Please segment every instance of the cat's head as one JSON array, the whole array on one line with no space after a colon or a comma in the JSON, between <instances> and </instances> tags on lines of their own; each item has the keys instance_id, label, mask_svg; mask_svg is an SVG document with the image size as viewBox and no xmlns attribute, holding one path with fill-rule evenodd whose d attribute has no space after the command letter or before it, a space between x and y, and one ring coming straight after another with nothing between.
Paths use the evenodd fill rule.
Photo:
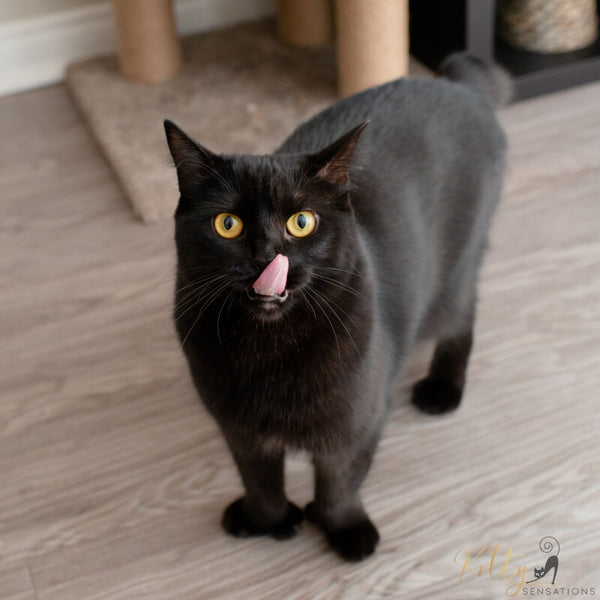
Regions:
<instances>
[{"instance_id":1,"label":"cat's head","mask_svg":"<svg viewBox=\"0 0 600 600\"><path fill-rule=\"evenodd\" d=\"M262 321L275 321L296 306L309 305L312 309L342 292L356 264L358 254L354 214L350 200L352 157L360 135L367 123L361 124L325 148L314 153L257 156L249 155L218 155L201 146L170 121L164 121L168 144L177 170L180 198L175 217L180 280L208 298L235 303Z\"/></svg>"},{"instance_id":2,"label":"cat's head","mask_svg":"<svg viewBox=\"0 0 600 600\"><path fill-rule=\"evenodd\" d=\"M540 569L534 568L534 576L537 578L539 578L543 576L544 574L544 570L545 569L541 568Z\"/></svg>"}]
</instances>

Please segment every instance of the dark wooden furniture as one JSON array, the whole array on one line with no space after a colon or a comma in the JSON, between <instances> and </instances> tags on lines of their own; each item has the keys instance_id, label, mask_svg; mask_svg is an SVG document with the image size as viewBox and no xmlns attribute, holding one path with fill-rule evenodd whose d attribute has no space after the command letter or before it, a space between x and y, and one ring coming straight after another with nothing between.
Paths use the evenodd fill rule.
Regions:
<instances>
[{"instance_id":1,"label":"dark wooden furniture","mask_svg":"<svg viewBox=\"0 0 600 600\"><path fill-rule=\"evenodd\" d=\"M531 97L591 81L600 78L600 39L587 48L563 54L543 55L514 49L497 39L495 32L497 0L410 0L410 37L411 53L431 68L435 68L444 57L454 51L467 50L483 58L496 60L514 76L516 100Z\"/></svg>"}]
</instances>

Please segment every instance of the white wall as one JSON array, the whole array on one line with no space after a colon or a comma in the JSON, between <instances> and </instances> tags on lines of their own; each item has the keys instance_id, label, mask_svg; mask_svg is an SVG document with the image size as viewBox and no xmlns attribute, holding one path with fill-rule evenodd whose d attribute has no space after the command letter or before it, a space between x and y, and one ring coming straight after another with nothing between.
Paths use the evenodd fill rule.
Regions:
<instances>
[{"instance_id":1,"label":"white wall","mask_svg":"<svg viewBox=\"0 0 600 600\"><path fill-rule=\"evenodd\" d=\"M18 92L62 81L67 64L89 57L114 52L116 47L110 1L106 0L0 0L0 95ZM174 0L178 32L183 35L223 27L235 23L262 18L275 13L275 0Z\"/></svg>"},{"instance_id":2,"label":"white wall","mask_svg":"<svg viewBox=\"0 0 600 600\"><path fill-rule=\"evenodd\" d=\"M93 4L106 3L107 0L0 0L0 24L38 17L55 13L62 11Z\"/></svg>"}]
</instances>

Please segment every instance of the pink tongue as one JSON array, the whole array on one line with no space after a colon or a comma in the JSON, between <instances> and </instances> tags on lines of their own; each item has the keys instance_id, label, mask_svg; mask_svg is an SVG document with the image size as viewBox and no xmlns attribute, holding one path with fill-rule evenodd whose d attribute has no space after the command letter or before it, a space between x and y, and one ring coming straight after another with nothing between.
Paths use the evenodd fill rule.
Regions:
<instances>
[{"instance_id":1,"label":"pink tongue","mask_svg":"<svg viewBox=\"0 0 600 600\"><path fill-rule=\"evenodd\" d=\"M286 286L289 264L288 257L278 254L269 264L264 270L252 286L256 293L267 296L272 296L276 294L282 294Z\"/></svg>"}]
</instances>

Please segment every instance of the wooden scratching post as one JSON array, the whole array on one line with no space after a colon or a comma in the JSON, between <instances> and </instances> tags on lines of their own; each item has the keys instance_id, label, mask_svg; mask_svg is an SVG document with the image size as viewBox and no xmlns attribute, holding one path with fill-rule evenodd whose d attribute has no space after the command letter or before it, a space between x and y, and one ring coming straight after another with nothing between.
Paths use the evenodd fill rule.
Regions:
<instances>
[{"instance_id":1,"label":"wooden scratching post","mask_svg":"<svg viewBox=\"0 0 600 600\"><path fill-rule=\"evenodd\" d=\"M330 42L333 36L333 9L330 0L278 0L278 31L280 39L285 43L292 45L307 47L321 46Z\"/></svg>"},{"instance_id":2,"label":"wooden scratching post","mask_svg":"<svg viewBox=\"0 0 600 600\"><path fill-rule=\"evenodd\" d=\"M337 43L338 89L340 96L347 96L408 74L409 39L408 34L408 0L278 0L279 35L283 42L304 46L322 45L329 41L332 21L332 8L335 7Z\"/></svg>"},{"instance_id":3,"label":"wooden scratching post","mask_svg":"<svg viewBox=\"0 0 600 600\"><path fill-rule=\"evenodd\" d=\"M346 96L376 85L398 78L408 73L408 0L336 0L337 31L338 83L339 95Z\"/></svg>"},{"instance_id":4,"label":"wooden scratching post","mask_svg":"<svg viewBox=\"0 0 600 600\"><path fill-rule=\"evenodd\" d=\"M171 0L112 0L117 32L119 68L124 77L137 82L148 83L159 83L175 77L180 71L182 64L181 48L176 30Z\"/></svg>"}]
</instances>

